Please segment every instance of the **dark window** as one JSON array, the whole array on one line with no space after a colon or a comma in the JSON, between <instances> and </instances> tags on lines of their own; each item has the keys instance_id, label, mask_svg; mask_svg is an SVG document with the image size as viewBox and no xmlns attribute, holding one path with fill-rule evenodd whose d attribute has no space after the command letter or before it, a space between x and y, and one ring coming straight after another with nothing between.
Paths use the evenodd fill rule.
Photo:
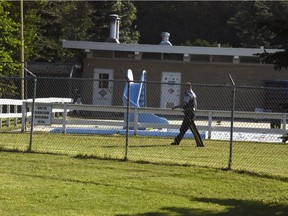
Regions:
<instances>
[{"instance_id":1,"label":"dark window","mask_svg":"<svg viewBox=\"0 0 288 216\"><path fill-rule=\"evenodd\" d=\"M109 80L109 74L100 73L99 76L99 86L97 87L102 88L106 88L106 89L108 88Z\"/></svg>"}]
</instances>

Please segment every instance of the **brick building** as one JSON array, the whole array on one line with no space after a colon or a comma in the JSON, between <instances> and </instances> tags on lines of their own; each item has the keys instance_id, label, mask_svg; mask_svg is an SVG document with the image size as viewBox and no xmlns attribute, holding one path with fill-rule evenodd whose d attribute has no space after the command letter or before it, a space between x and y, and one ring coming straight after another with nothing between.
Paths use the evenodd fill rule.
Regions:
<instances>
[{"instance_id":1,"label":"brick building","mask_svg":"<svg viewBox=\"0 0 288 216\"><path fill-rule=\"evenodd\" d=\"M147 71L147 81L159 82L159 85L164 85L170 82L176 84L188 81L194 84L215 84L224 85L231 84L228 74L231 74L237 85L261 86L265 86L267 81L276 80L287 80L287 70L275 71L273 65L261 64L255 54L264 52L264 48L238 48L210 47L177 46L165 45L124 44L104 42L68 41L64 40L62 45L64 48L85 50L87 54L83 64L83 78L93 78L102 82L106 80L107 85L101 87L98 82L94 82L89 85L84 85L82 91L87 93L83 97L83 102L101 105L121 105L118 99L122 97L122 91L113 91L115 83L108 80L125 80L122 70L132 69L135 81L139 80L143 70ZM162 93L161 88L155 89L151 89L147 88L147 94L150 98L159 102L152 106L160 107L166 107L161 102ZM280 50L272 49L266 49L267 52L275 52ZM98 93L106 91L105 97ZM196 93L201 95L201 91Z\"/></svg>"}]
</instances>

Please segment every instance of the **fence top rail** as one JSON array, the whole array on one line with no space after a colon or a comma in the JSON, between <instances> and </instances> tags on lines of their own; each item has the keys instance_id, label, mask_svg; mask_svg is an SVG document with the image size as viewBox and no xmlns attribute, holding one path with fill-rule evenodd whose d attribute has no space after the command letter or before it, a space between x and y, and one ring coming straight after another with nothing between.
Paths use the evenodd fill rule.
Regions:
<instances>
[{"instance_id":1,"label":"fence top rail","mask_svg":"<svg viewBox=\"0 0 288 216\"><path fill-rule=\"evenodd\" d=\"M0 98L0 105L22 105L23 101L24 100L16 99L6 99Z\"/></svg>"},{"instance_id":2,"label":"fence top rail","mask_svg":"<svg viewBox=\"0 0 288 216\"><path fill-rule=\"evenodd\" d=\"M35 98L35 102L50 103L69 103L73 102L73 98L68 98L54 97L50 97L48 98ZM28 100L24 100L22 101L32 102L33 99L26 99Z\"/></svg>"},{"instance_id":3,"label":"fence top rail","mask_svg":"<svg viewBox=\"0 0 288 216\"><path fill-rule=\"evenodd\" d=\"M35 102L52 103L69 103L73 102L73 99L71 98L50 97L48 98L37 98L36 97ZM25 102L32 102L33 99L28 99L24 100L18 99L6 99L0 98L0 105L22 105L24 101Z\"/></svg>"},{"instance_id":4,"label":"fence top rail","mask_svg":"<svg viewBox=\"0 0 288 216\"><path fill-rule=\"evenodd\" d=\"M82 104L64 103L65 104L58 103L36 102L36 106L50 106L53 108L62 109L66 108L69 110L92 111L109 112L122 113L127 111L127 106L102 106L87 104ZM234 111L234 117L239 118L244 118L265 119L280 119L287 118L288 113L259 112ZM181 109L172 110L172 109L163 108L141 107L130 107L130 112L152 113L156 114L165 115L182 115L183 113ZM197 110L196 115L201 117L205 117L210 116L216 117L231 118L231 111L221 110ZM27 102L27 103L31 105L31 102Z\"/></svg>"}]
</instances>

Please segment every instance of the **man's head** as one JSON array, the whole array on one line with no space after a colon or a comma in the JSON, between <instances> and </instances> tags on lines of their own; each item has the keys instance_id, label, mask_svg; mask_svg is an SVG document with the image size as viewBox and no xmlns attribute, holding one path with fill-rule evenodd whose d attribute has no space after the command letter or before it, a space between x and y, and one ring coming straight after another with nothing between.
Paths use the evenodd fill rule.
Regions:
<instances>
[{"instance_id":1,"label":"man's head","mask_svg":"<svg viewBox=\"0 0 288 216\"><path fill-rule=\"evenodd\" d=\"M192 88L192 84L190 82L186 82L184 85L184 90L187 91L191 89Z\"/></svg>"}]
</instances>

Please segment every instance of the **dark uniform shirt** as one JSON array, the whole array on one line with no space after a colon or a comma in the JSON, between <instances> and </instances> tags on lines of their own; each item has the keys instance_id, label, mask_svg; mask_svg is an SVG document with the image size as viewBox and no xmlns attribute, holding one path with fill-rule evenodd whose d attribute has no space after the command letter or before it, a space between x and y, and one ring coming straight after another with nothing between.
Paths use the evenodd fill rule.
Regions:
<instances>
[{"instance_id":1,"label":"dark uniform shirt","mask_svg":"<svg viewBox=\"0 0 288 216\"><path fill-rule=\"evenodd\" d=\"M183 104L184 114L188 116L187 117L195 118L195 112L197 108L196 94L191 90L193 89L190 89L184 93Z\"/></svg>"}]
</instances>

